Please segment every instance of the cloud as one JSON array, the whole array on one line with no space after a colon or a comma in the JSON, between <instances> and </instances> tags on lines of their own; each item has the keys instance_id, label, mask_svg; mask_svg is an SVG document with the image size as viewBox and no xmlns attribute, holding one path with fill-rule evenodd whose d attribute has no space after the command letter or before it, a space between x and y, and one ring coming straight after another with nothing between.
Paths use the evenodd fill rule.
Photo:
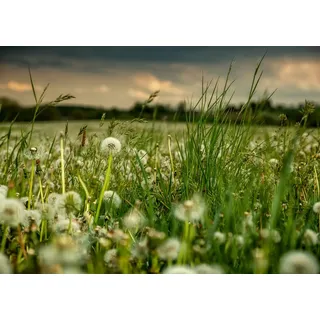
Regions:
<instances>
[{"instance_id":1,"label":"cloud","mask_svg":"<svg viewBox=\"0 0 320 320\"><path fill-rule=\"evenodd\" d=\"M96 92L101 93L105 93L109 92L110 88L109 90L109 87L103 84L93 90Z\"/></svg>"},{"instance_id":2,"label":"cloud","mask_svg":"<svg viewBox=\"0 0 320 320\"><path fill-rule=\"evenodd\" d=\"M291 59L285 59L279 60L271 61L268 66L270 69L270 75L264 79L264 85L275 86L279 88L287 88L298 89L302 91L307 91L320 90L320 60Z\"/></svg>"},{"instance_id":3,"label":"cloud","mask_svg":"<svg viewBox=\"0 0 320 320\"><path fill-rule=\"evenodd\" d=\"M0 84L0 89L4 89L2 90L8 89L12 91L19 92L19 93L23 92L27 92L32 90L31 84L19 82L11 80L6 84ZM38 90L42 90L43 88L39 86L35 86L35 89Z\"/></svg>"},{"instance_id":4,"label":"cloud","mask_svg":"<svg viewBox=\"0 0 320 320\"><path fill-rule=\"evenodd\" d=\"M128 95L134 98L139 99L145 100L148 99L148 98L150 94L147 93L140 90L138 90L130 88L128 91Z\"/></svg>"},{"instance_id":5,"label":"cloud","mask_svg":"<svg viewBox=\"0 0 320 320\"><path fill-rule=\"evenodd\" d=\"M155 76L149 73L139 73L134 77L134 81L136 85L145 89L149 90L150 92L151 93L159 89L161 93L164 93L176 95L180 95L184 93L184 91L178 87L173 84L172 81L167 80L163 81L159 79Z\"/></svg>"},{"instance_id":6,"label":"cloud","mask_svg":"<svg viewBox=\"0 0 320 320\"><path fill-rule=\"evenodd\" d=\"M32 90L32 88L30 84L15 82L17 81L9 81L7 85L7 88L13 91L21 92L30 91Z\"/></svg>"}]
</instances>

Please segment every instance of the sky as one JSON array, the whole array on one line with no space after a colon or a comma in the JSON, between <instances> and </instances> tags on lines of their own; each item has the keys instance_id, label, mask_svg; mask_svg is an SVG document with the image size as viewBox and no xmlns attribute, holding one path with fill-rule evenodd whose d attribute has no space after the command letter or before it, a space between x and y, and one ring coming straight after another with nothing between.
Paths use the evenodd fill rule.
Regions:
<instances>
[{"instance_id":1,"label":"sky","mask_svg":"<svg viewBox=\"0 0 320 320\"><path fill-rule=\"evenodd\" d=\"M38 94L50 82L45 101L52 101L61 94L70 94L76 97L71 103L104 107L114 107L129 109L136 101L145 101L152 92L161 90L156 102L175 106L181 101L195 101L201 95L202 77L206 83L212 80L212 87L218 80L218 92L222 91L231 61L232 65L230 80L234 82L230 89L230 95L234 94L231 103L238 104L246 101L256 65L266 52L261 68L263 75L257 89L256 99L260 98L266 93L270 93L276 90L272 98L273 103L296 104L309 100L320 102L320 47L0 47L0 97L4 96L15 99L22 105L30 106L34 103L28 72L29 65Z\"/></svg>"}]
</instances>

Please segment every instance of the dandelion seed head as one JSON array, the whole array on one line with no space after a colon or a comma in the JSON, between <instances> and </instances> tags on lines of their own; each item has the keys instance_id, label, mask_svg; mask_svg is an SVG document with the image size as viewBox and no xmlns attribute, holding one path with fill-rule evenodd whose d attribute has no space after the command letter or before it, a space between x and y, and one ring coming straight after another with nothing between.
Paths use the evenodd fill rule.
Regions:
<instances>
[{"instance_id":1,"label":"dandelion seed head","mask_svg":"<svg viewBox=\"0 0 320 320\"><path fill-rule=\"evenodd\" d=\"M57 193L50 193L47 199L47 203L52 206L54 206L58 200L62 195Z\"/></svg>"},{"instance_id":2,"label":"dandelion seed head","mask_svg":"<svg viewBox=\"0 0 320 320\"><path fill-rule=\"evenodd\" d=\"M0 205L0 223L3 224L13 227L17 227L19 224L24 222L25 216L25 208L22 203L18 200L9 198L10 199L5 199L1 200Z\"/></svg>"},{"instance_id":3,"label":"dandelion seed head","mask_svg":"<svg viewBox=\"0 0 320 320\"><path fill-rule=\"evenodd\" d=\"M119 195L114 191L109 190L104 192L103 199L105 202L112 203L110 204L116 208L119 208L121 205L122 201Z\"/></svg>"},{"instance_id":4,"label":"dandelion seed head","mask_svg":"<svg viewBox=\"0 0 320 320\"><path fill-rule=\"evenodd\" d=\"M73 191L69 191L57 198L56 203L55 201L56 210L59 212L65 212L67 215L79 213L80 210L82 205L82 199L80 195L77 192Z\"/></svg>"},{"instance_id":5,"label":"dandelion seed head","mask_svg":"<svg viewBox=\"0 0 320 320\"><path fill-rule=\"evenodd\" d=\"M269 160L269 163L272 168L277 168L279 164L279 160L278 160L274 158L273 158Z\"/></svg>"},{"instance_id":6,"label":"dandelion seed head","mask_svg":"<svg viewBox=\"0 0 320 320\"><path fill-rule=\"evenodd\" d=\"M117 265L118 255L117 249L111 249L107 251L106 252L104 256L104 260L107 265L113 267Z\"/></svg>"},{"instance_id":7,"label":"dandelion seed head","mask_svg":"<svg viewBox=\"0 0 320 320\"><path fill-rule=\"evenodd\" d=\"M40 225L41 219L41 214L38 209L37 211L36 209L34 210L26 210L24 211L25 215L24 214L25 218L23 222L23 225L27 226L31 224L30 223L34 222L38 226Z\"/></svg>"},{"instance_id":8,"label":"dandelion seed head","mask_svg":"<svg viewBox=\"0 0 320 320\"><path fill-rule=\"evenodd\" d=\"M244 246L245 241L243 236L241 235L236 235L234 238L237 245L237 246L242 247Z\"/></svg>"},{"instance_id":9,"label":"dandelion seed head","mask_svg":"<svg viewBox=\"0 0 320 320\"><path fill-rule=\"evenodd\" d=\"M125 227L126 228L130 230L136 230L142 228L145 224L146 220L144 216L137 207L132 208L134 209L129 210L129 212L124 216L123 220L123 224Z\"/></svg>"},{"instance_id":10,"label":"dandelion seed head","mask_svg":"<svg viewBox=\"0 0 320 320\"><path fill-rule=\"evenodd\" d=\"M12 272L12 268L9 259L5 254L1 253L0 254L0 274L11 274Z\"/></svg>"},{"instance_id":11,"label":"dandelion seed head","mask_svg":"<svg viewBox=\"0 0 320 320\"><path fill-rule=\"evenodd\" d=\"M177 265L170 267L166 268L163 272L163 274L196 274L196 272L191 268L187 266L181 265Z\"/></svg>"},{"instance_id":12,"label":"dandelion seed head","mask_svg":"<svg viewBox=\"0 0 320 320\"><path fill-rule=\"evenodd\" d=\"M121 150L121 144L119 140L110 136L102 141L100 146L100 150L102 154L108 154L110 153L115 154L120 152Z\"/></svg>"},{"instance_id":13,"label":"dandelion seed head","mask_svg":"<svg viewBox=\"0 0 320 320\"><path fill-rule=\"evenodd\" d=\"M145 165L147 164L149 158L148 153L144 150L139 150L138 153L139 158L142 164Z\"/></svg>"},{"instance_id":14,"label":"dandelion seed head","mask_svg":"<svg viewBox=\"0 0 320 320\"><path fill-rule=\"evenodd\" d=\"M139 259L143 259L147 257L149 252L148 243L148 238L144 238L143 240L137 243L136 243L131 252L133 257Z\"/></svg>"},{"instance_id":15,"label":"dandelion seed head","mask_svg":"<svg viewBox=\"0 0 320 320\"><path fill-rule=\"evenodd\" d=\"M313 211L318 214L320 214L320 202L316 202L313 206Z\"/></svg>"},{"instance_id":16,"label":"dandelion seed head","mask_svg":"<svg viewBox=\"0 0 320 320\"><path fill-rule=\"evenodd\" d=\"M319 273L319 263L316 257L312 253L297 250L295 251L291 251L286 253L280 258L279 265L279 272L282 274L315 274Z\"/></svg>"},{"instance_id":17,"label":"dandelion seed head","mask_svg":"<svg viewBox=\"0 0 320 320\"><path fill-rule=\"evenodd\" d=\"M206 208L203 199L197 194L193 196L191 200L185 200L183 204L179 204L174 210L174 214L176 218L182 221L192 221L192 222L201 220L204 214Z\"/></svg>"},{"instance_id":18,"label":"dandelion seed head","mask_svg":"<svg viewBox=\"0 0 320 320\"><path fill-rule=\"evenodd\" d=\"M169 238L171 239L167 239L162 245L158 247L157 252L160 258L164 260L174 260L178 258L179 250L180 252L180 247L181 245L179 240L174 238Z\"/></svg>"},{"instance_id":19,"label":"dandelion seed head","mask_svg":"<svg viewBox=\"0 0 320 320\"><path fill-rule=\"evenodd\" d=\"M225 243L226 239L226 234L222 233L218 231L216 232L214 232L213 237L214 241L218 243L218 244L222 244Z\"/></svg>"},{"instance_id":20,"label":"dandelion seed head","mask_svg":"<svg viewBox=\"0 0 320 320\"><path fill-rule=\"evenodd\" d=\"M211 265L205 264L199 264L201 265L197 265L194 269L196 273L201 274L223 274L225 273L223 269L220 265L216 264Z\"/></svg>"},{"instance_id":21,"label":"dandelion seed head","mask_svg":"<svg viewBox=\"0 0 320 320\"><path fill-rule=\"evenodd\" d=\"M303 240L306 245L310 245L313 246L317 244L318 244L318 234L312 230L308 229L304 232L303 239Z\"/></svg>"},{"instance_id":22,"label":"dandelion seed head","mask_svg":"<svg viewBox=\"0 0 320 320\"><path fill-rule=\"evenodd\" d=\"M4 185L0 185L0 200L2 196L2 198L6 198L7 197L8 187Z\"/></svg>"},{"instance_id":23,"label":"dandelion seed head","mask_svg":"<svg viewBox=\"0 0 320 320\"><path fill-rule=\"evenodd\" d=\"M71 222L71 227L70 224L70 219L60 219L62 220L58 220L55 225L55 231L58 233L63 233L68 231L70 226L72 232L74 233L80 231L80 227L79 223L73 220Z\"/></svg>"},{"instance_id":24,"label":"dandelion seed head","mask_svg":"<svg viewBox=\"0 0 320 320\"><path fill-rule=\"evenodd\" d=\"M67 235L62 235L55 239L55 241L46 246L41 247L39 251L39 255L38 257L40 264L45 267L51 267L55 265L68 266L76 266L84 262L85 257L80 247L76 245L75 241L73 240L71 236Z\"/></svg>"}]
</instances>

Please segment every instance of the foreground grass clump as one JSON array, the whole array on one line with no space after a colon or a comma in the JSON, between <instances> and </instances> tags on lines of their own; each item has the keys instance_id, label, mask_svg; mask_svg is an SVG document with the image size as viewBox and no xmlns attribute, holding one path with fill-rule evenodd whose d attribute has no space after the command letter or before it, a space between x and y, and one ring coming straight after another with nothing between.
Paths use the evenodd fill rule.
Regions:
<instances>
[{"instance_id":1,"label":"foreground grass clump","mask_svg":"<svg viewBox=\"0 0 320 320\"><path fill-rule=\"evenodd\" d=\"M7 132L0 140L0 273L319 273L320 190L318 177L320 152L319 132L305 130L306 119L312 110L308 103L304 109L304 119L294 127L287 127L284 116L281 127L263 130L249 124L235 125L226 119L224 112L229 85L227 80L222 93L218 94L215 85L209 94L210 86L205 87L198 102L189 108L201 108L201 118L196 122L190 117L182 131L168 127L158 129L154 124L150 126L139 119L135 122L101 122L96 129L93 124L77 128L80 132L71 132L68 122L63 131L49 135L49 129L37 131L36 114L30 127L22 130L15 122L8 126ZM248 105L260 78L257 69L250 90ZM67 95L58 97L54 104L73 97ZM206 120L213 112L216 120L209 125ZM43 101L44 92L38 100L34 91L37 107ZM244 107L247 121L252 115ZM153 94L147 102L152 102Z\"/></svg>"}]
</instances>

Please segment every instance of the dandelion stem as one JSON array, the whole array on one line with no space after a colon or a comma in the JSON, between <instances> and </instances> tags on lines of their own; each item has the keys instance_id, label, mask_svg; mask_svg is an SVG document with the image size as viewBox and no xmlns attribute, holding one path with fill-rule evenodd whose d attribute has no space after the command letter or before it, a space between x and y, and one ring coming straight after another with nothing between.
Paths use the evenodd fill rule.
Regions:
<instances>
[{"instance_id":1,"label":"dandelion stem","mask_svg":"<svg viewBox=\"0 0 320 320\"><path fill-rule=\"evenodd\" d=\"M62 190L62 194L66 193L65 192L65 180L64 163L64 149L63 138L61 135L60 139L60 143L61 159L61 174Z\"/></svg>"},{"instance_id":2,"label":"dandelion stem","mask_svg":"<svg viewBox=\"0 0 320 320\"><path fill-rule=\"evenodd\" d=\"M171 173L173 184L175 180L174 177L174 166L172 154L171 147L171 139L172 139L170 135L168 135L168 145L169 153L171 164Z\"/></svg>"},{"instance_id":3,"label":"dandelion stem","mask_svg":"<svg viewBox=\"0 0 320 320\"><path fill-rule=\"evenodd\" d=\"M103 188L101 190L99 200L95 217L94 223L97 224L101 207L104 194L105 190L109 187L110 178L111 174L112 157L112 153L110 153L108 160L108 167L106 171Z\"/></svg>"},{"instance_id":4,"label":"dandelion stem","mask_svg":"<svg viewBox=\"0 0 320 320\"><path fill-rule=\"evenodd\" d=\"M7 238L9 233L9 228L10 227L6 226L5 225L2 239L1 246L1 252L4 252L6 241Z\"/></svg>"},{"instance_id":5,"label":"dandelion stem","mask_svg":"<svg viewBox=\"0 0 320 320\"><path fill-rule=\"evenodd\" d=\"M35 168L35 161L33 158L31 168L31 175L29 183L29 188L28 205L28 210L32 209L31 208L32 195L33 185L34 176Z\"/></svg>"},{"instance_id":6,"label":"dandelion stem","mask_svg":"<svg viewBox=\"0 0 320 320\"><path fill-rule=\"evenodd\" d=\"M42 207L44 210L44 198L42 186L41 179L41 177L39 177L39 184L41 199Z\"/></svg>"}]
</instances>

